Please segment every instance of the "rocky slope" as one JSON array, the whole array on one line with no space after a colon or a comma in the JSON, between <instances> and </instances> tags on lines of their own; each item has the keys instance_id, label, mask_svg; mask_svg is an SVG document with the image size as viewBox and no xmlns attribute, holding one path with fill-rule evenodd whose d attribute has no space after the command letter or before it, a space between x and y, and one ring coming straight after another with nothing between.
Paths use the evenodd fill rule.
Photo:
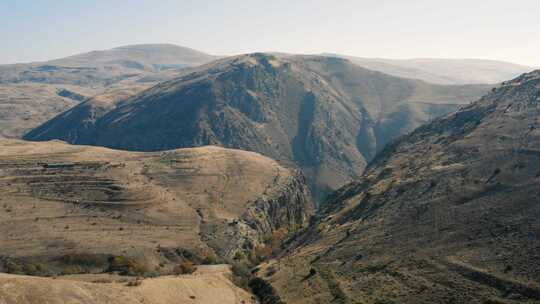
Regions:
<instances>
[{"instance_id":1,"label":"rocky slope","mask_svg":"<svg viewBox=\"0 0 540 304\"><path fill-rule=\"evenodd\" d=\"M381 72L400 77L418 79L432 83L451 85L468 84L489 83L496 84L516 77L523 73L532 71L535 68L501 61L474 59L436 59L432 58L418 59L407 59L401 60L397 59L365 58L332 54L334 56L346 58L359 65L365 68Z\"/></svg>"},{"instance_id":2,"label":"rocky slope","mask_svg":"<svg viewBox=\"0 0 540 304\"><path fill-rule=\"evenodd\" d=\"M307 231L296 239L288 253L258 270L259 276L270 282L283 300L288 303L538 303L540 299L540 138L540 70L507 82L473 104L419 128L387 148L377 156L361 178L337 191L322 206L317 218Z\"/></svg>"},{"instance_id":3,"label":"rocky slope","mask_svg":"<svg viewBox=\"0 0 540 304\"><path fill-rule=\"evenodd\" d=\"M127 274L170 273L176 265L184 262L205 263L231 259L239 254L246 255L255 248L261 246L278 230L282 233L291 233L305 226L312 211L308 190L301 176L256 153L212 147L175 150L153 153L133 153L100 148L68 145L60 142L31 143L15 140L1 140L0 145L0 272L42 275L89 272L117 271Z\"/></svg>"},{"instance_id":4,"label":"rocky slope","mask_svg":"<svg viewBox=\"0 0 540 304\"><path fill-rule=\"evenodd\" d=\"M36 140L61 139L71 143L86 144L141 151L152 151L210 144L255 151L303 169L317 197L348 182L362 172L367 161L390 140L413 129L421 123L456 108L456 104L467 103L487 91L487 86L438 86L419 81L398 78L360 68L346 60L328 57L275 55L258 53L228 58L200 67L173 80L161 83L129 99L118 103L99 117L81 117L81 113L95 113L86 109L96 107L90 100L42 125L26 135L25 139Z\"/></svg>"}]
</instances>

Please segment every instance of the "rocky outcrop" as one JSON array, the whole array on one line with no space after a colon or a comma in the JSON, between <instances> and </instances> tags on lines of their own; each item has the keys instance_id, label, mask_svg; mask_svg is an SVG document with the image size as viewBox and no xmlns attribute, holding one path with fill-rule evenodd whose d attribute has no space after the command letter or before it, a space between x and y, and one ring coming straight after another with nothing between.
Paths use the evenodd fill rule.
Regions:
<instances>
[{"instance_id":1,"label":"rocky outcrop","mask_svg":"<svg viewBox=\"0 0 540 304\"><path fill-rule=\"evenodd\" d=\"M283 237L291 236L302 229L307 227L310 218L314 213L314 206L305 179L301 173L297 172L289 176L276 176L272 182L273 186L266 189L262 195L247 203L245 211L237 218L231 220L219 228L214 223L203 223L203 238L219 255L231 259L239 252L249 252L255 248L268 245L274 234L278 233Z\"/></svg>"},{"instance_id":2,"label":"rocky outcrop","mask_svg":"<svg viewBox=\"0 0 540 304\"><path fill-rule=\"evenodd\" d=\"M246 223L249 227L257 231L261 240L269 238L273 232L283 229L291 234L307 226L309 219L314 212L314 208L312 203L309 199L310 195L304 178L300 172L287 178L288 180L285 184L278 189L273 190L274 193L269 194L257 199L248 205L247 209L241 217L241 220Z\"/></svg>"}]
</instances>

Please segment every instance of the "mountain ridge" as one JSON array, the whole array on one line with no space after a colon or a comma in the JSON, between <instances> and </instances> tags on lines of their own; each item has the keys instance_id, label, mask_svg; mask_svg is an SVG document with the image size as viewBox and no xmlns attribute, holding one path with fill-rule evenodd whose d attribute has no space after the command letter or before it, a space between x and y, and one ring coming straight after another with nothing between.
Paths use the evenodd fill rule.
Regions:
<instances>
[{"instance_id":1,"label":"mountain ridge","mask_svg":"<svg viewBox=\"0 0 540 304\"><path fill-rule=\"evenodd\" d=\"M488 86L447 86L431 85L421 81L398 78L358 67L343 59L314 56L296 56L255 53L222 59L193 69L179 77L159 84L119 103L100 117L91 118L91 124L77 124L79 114L83 107L93 107L90 100L55 118L25 135L24 139L35 140L60 139L73 143L98 145L131 150L152 151L172 148L214 144L255 151L288 164L302 167L316 193L336 188L361 173L367 160L389 140L440 114L458 107L447 102L464 103L487 91Z\"/></svg>"},{"instance_id":2,"label":"mountain ridge","mask_svg":"<svg viewBox=\"0 0 540 304\"><path fill-rule=\"evenodd\" d=\"M459 59L443 58L421 58L401 59L369 58L327 53L322 53L329 56L334 56L349 59L355 63L366 68L383 72L391 75L408 78L419 79L432 83L439 84L476 84L485 83L496 84L509 79L513 79L523 73L534 71L534 67L527 66L499 60L464 58Z\"/></svg>"},{"instance_id":3,"label":"mountain ridge","mask_svg":"<svg viewBox=\"0 0 540 304\"><path fill-rule=\"evenodd\" d=\"M403 303L500 303L534 303L540 300L538 249L540 204L538 199L540 143L540 71L534 71L504 83L473 104L424 125L388 146L375 158L361 178L337 191L323 204L311 226L293 240L292 244L282 256L260 268L259 276L271 283L282 300L303 299L300 303L317 303L337 300L344 304L360 298L366 303L396 302Z\"/></svg>"}]
</instances>

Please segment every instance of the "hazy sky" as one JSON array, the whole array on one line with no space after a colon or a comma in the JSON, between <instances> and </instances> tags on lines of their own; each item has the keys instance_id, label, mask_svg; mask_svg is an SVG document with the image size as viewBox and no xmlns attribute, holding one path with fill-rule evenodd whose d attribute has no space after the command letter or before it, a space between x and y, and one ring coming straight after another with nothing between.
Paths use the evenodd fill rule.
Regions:
<instances>
[{"instance_id":1,"label":"hazy sky","mask_svg":"<svg viewBox=\"0 0 540 304\"><path fill-rule=\"evenodd\" d=\"M194 1L144 0L0 0L0 63L28 62L56 58L97 49L105 49L128 44L147 43L172 43L219 55L225 55L261 51L276 51L298 53L312 53L331 52L366 57L408 58L415 57L476 58L498 59L540 67L540 0L369 0L315 0L309 1L297 0Z\"/></svg>"}]
</instances>

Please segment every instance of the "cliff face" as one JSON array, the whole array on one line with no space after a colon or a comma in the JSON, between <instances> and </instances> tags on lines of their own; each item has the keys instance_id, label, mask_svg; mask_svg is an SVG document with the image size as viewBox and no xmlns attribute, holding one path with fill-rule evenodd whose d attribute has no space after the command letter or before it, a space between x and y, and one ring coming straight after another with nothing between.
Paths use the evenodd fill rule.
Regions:
<instances>
[{"instance_id":1,"label":"cliff face","mask_svg":"<svg viewBox=\"0 0 540 304\"><path fill-rule=\"evenodd\" d=\"M250 227L257 231L259 235L266 238L270 237L272 233L280 229L284 229L288 232L295 232L307 226L310 217L314 211L312 203L308 200L309 196L309 191L306 186L305 178L299 174L289 177L287 182L280 188L275 191L270 197L265 196L257 199L249 205L246 211L240 218Z\"/></svg>"},{"instance_id":2,"label":"cliff face","mask_svg":"<svg viewBox=\"0 0 540 304\"><path fill-rule=\"evenodd\" d=\"M304 227L313 211L309 193L303 177L281 166L276 162L257 153L213 147L174 150L156 153L138 153L69 145L58 142L33 143L11 140L0 141L0 187L2 191L0 215L0 271L30 274L48 274L110 271L115 270L133 274L156 272L164 274L170 273L175 265L187 260L197 263L206 263L210 260L228 259L262 245L278 230L292 233Z\"/></svg>"},{"instance_id":3,"label":"cliff face","mask_svg":"<svg viewBox=\"0 0 540 304\"><path fill-rule=\"evenodd\" d=\"M112 108L82 127L80 121L90 121L78 116L79 108L92 107L94 103L89 101L56 118L27 134L24 138L32 140L62 139L77 144L86 144L141 151L153 151L210 144L258 152L292 166L302 169L316 197L321 198L330 190L335 189L361 174L368 160L389 141L437 115L448 111L481 95L488 88L484 86L437 86L414 80L398 78L363 69L343 59L313 56L291 56L263 54L250 54L220 60L195 69L190 73L157 85L129 99L119 102Z\"/></svg>"},{"instance_id":4,"label":"cliff face","mask_svg":"<svg viewBox=\"0 0 540 304\"><path fill-rule=\"evenodd\" d=\"M274 181L276 188L267 190L260 196L246 203L246 210L236 219L230 221L225 225L218 226L213 223L202 223L202 233L203 239L222 256L232 259L238 251L246 250L248 252L256 247L265 246L275 233L285 236L294 234L307 226L310 218L314 214L314 209L310 194L303 176L297 173L290 176L279 177Z\"/></svg>"},{"instance_id":5,"label":"cliff face","mask_svg":"<svg viewBox=\"0 0 540 304\"><path fill-rule=\"evenodd\" d=\"M286 303L301 298L300 303L352 303L359 298L364 303L534 303L540 301L540 263L538 258L540 227L540 124L540 72L533 72L507 82L471 105L423 126L389 146L376 157L361 178L337 191L324 203L314 223L299 237L286 255L268 264L259 271L260 276L271 283Z\"/></svg>"}]
</instances>

